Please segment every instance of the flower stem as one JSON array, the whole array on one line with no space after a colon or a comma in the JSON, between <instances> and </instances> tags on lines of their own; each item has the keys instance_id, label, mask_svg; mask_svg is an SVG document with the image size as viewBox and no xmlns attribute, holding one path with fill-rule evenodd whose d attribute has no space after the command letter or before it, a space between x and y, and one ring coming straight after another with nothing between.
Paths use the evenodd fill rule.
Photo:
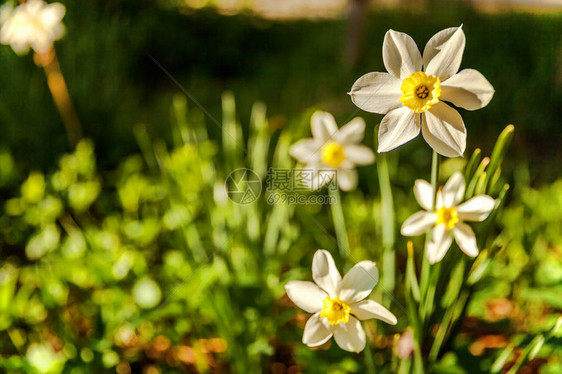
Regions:
<instances>
[{"instance_id":1,"label":"flower stem","mask_svg":"<svg viewBox=\"0 0 562 374\"><path fill-rule=\"evenodd\" d=\"M437 152L433 151L432 159L431 178L431 183L433 190L433 199L432 210L435 211L436 198L438 185L439 165L439 156ZM430 265L426 255L424 254L422 262L422 267L420 279L421 293L421 297L424 301L427 294L429 285ZM427 238L428 240L431 234L430 231Z\"/></svg>"},{"instance_id":2,"label":"flower stem","mask_svg":"<svg viewBox=\"0 0 562 374\"><path fill-rule=\"evenodd\" d=\"M428 276L426 278L426 282L424 292L422 298L424 304L421 304L422 320L425 322L429 320L434 308L436 287L439 277L441 264L440 262L431 267L429 266L426 267ZM433 190L433 199L432 210L436 211L436 203L438 184L440 162L439 155L436 151L433 151L431 177L431 182ZM430 231L429 235L431 235Z\"/></svg>"},{"instance_id":3,"label":"flower stem","mask_svg":"<svg viewBox=\"0 0 562 374\"><path fill-rule=\"evenodd\" d=\"M390 180L388 163L387 158L387 154L380 153L376 164L380 188L381 208L381 215L383 256L382 260L384 272L383 274L382 283L388 292L392 293L395 286L395 255L394 246L395 240L394 231L395 229L393 195Z\"/></svg>"},{"instance_id":4,"label":"flower stem","mask_svg":"<svg viewBox=\"0 0 562 374\"><path fill-rule=\"evenodd\" d=\"M66 130L67 135L70 146L74 148L82 137L82 131L77 114L71 100L68 89L59 64L54 48L47 52L35 55L35 62L44 69L47 79L47 83Z\"/></svg>"},{"instance_id":5,"label":"flower stem","mask_svg":"<svg viewBox=\"0 0 562 374\"><path fill-rule=\"evenodd\" d=\"M369 338L367 338L367 342L366 343L364 352L365 358L365 362L367 369L367 373L374 374L376 373L374 361Z\"/></svg>"},{"instance_id":6,"label":"flower stem","mask_svg":"<svg viewBox=\"0 0 562 374\"><path fill-rule=\"evenodd\" d=\"M424 252L422 262L422 266L420 278L420 298L418 310L419 332L415 338L414 367L415 373L424 373L421 349L424 346L426 323L430 318L433 308L436 284L439 276L439 269L438 265L433 273L426 254ZM433 151L431 173L431 182L433 189L433 197L432 210L435 210L439 171L439 156L436 151ZM431 230L426 237L426 243L430 240L431 234Z\"/></svg>"},{"instance_id":7,"label":"flower stem","mask_svg":"<svg viewBox=\"0 0 562 374\"><path fill-rule=\"evenodd\" d=\"M328 185L329 195L333 198L333 202L329 205L331 206L332 217L334 225L339 249L340 256L343 260L349 251L350 250L345 221L341 200L341 195L337 186ZM365 363L367 368L367 372L372 374L376 373L373 356L371 349L369 340L368 340L364 350L365 354Z\"/></svg>"},{"instance_id":8,"label":"flower stem","mask_svg":"<svg viewBox=\"0 0 562 374\"><path fill-rule=\"evenodd\" d=\"M437 187L439 172L440 163L439 154L435 151L433 151L432 160L431 181L431 185L432 183L434 197L433 202L433 209L435 210L436 203Z\"/></svg>"},{"instance_id":9,"label":"flower stem","mask_svg":"<svg viewBox=\"0 0 562 374\"><path fill-rule=\"evenodd\" d=\"M349 250L350 250L345 221L341 200L339 189L337 186L333 186L329 185L328 188L329 193L333 200L331 204L330 204L335 231L340 255L342 259L344 259Z\"/></svg>"},{"instance_id":10,"label":"flower stem","mask_svg":"<svg viewBox=\"0 0 562 374\"><path fill-rule=\"evenodd\" d=\"M405 291L409 323L413 327L414 349L414 360L413 373L418 374L423 374L424 372L421 344L423 342L422 329L419 318L418 311L416 308L416 302L419 298L419 290L415 277L414 250L412 242L408 242L407 251L408 249L408 255L406 276Z\"/></svg>"}]
</instances>

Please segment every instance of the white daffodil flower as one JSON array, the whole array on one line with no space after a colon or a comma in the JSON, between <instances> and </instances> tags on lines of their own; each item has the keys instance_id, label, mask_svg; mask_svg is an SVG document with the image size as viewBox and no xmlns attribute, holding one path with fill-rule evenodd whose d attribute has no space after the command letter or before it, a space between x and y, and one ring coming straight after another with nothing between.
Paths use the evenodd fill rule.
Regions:
<instances>
[{"instance_id":1,"label":"white daffodil flower","mask_svg":"<svg viewBox=\"0 0 562 374\"><path fill-rule=\"evenodd\" d=\"M454 27L440 31L430 39L425 48L422 57L413 39L407 34L391 30L386 33L383 44L383 60L388 73L374 72L363 75L354 84L350 92L352 101L361 109L372 113L386 114L381 123L378 136L379 142L378 152L386 152L396 148L415 138L421 131L426 142L438 153L447 157L463 156L466 145L466 129L461 116L455 109L443 102L446 101L468 110L475 110L486 106L492 98L495 90L482 74L473 69L459 70L465 45L465 36L461 27Z\"/></svg>"},{"instance_id":2,"label":"white daffodil flower","mask_svg":"<svg viewBox=\"0 0 562 374\"><path fill-rule=\"evenodd\" d=\"M45 53L51 48L54 41L60 39L65 31L61 21L65 13L65 8L62 4L58 3L47 4L41 0L29 0L13 9L3 8L3 22L0 31L0 42L3 44L9 44L16 53L20 54L25 53L31 48L38 53Z\"/></svg>"},{"instance_id":3,"label":"white daffodil flower","mask_svg":"<svg viewBox=\"0 0 562 374\"><path fill-rule=\"evenodd\" d=\"M333 116L327 112L317 111L312 115L311 124L312 138L302 139L290 147L290 155L306 165L305 169L310 170L311 174L305 173L307 177L302 180L310 189L317 189L329 182L337 175L338 186L345 191L353 190L358 185L358 178L355 165L364 165L373 163L375 158L374 152L366 146L359 144L364 137L365 123L363 119L359 117L354 118L350 122L339 129Z\"/></svg>"},{"instance_id":4,"label":"white daffodil flower","mask_svg":"<svg viewBox=\"0 0 562 374\"><path fill-rule=\"evenodd\" d=\"M314 256L312 266L312 275L314 282L300 281L290 281L285 287L288 296L297 306L309 313L314 313L308 320L304 328L303 343L310 347L316 347L326 343L333 335L336 342L342 349L352 352L359 352L364 349L366 342L366 336L359 320L376 318L394 325L398 322L396 317L388 310L377 302L365 299L371 292L378 280L378 273L375 263L370 261L362 261L357 264L342 278L336 267L331 254L325 250L318 250Z\"/></svg>"},{"instance_id":5,"label":"white daffodil flower","mask_svg":"<svg viewBox=\"0 0 562 374\"><path fill-rule=\"evenodd\" d=\"M426 247L426 256L431 264L441 261L452 243L453 235L461 250L470 257L476 257L479 252L474 231L463 221L484 221L489 215L495 206L495 199L485 194L475 196L459 205L463 198L465 190L465 182L461 172L455 172L443 187L438 192L434 211L433 207L434 191L432 185L424 180L416 180L414 188L414 194L420 206L426 210L415 213L404 222L401 228L402 235L409 236L416 236L432 229L431 238Z\"/></svg>"}]
</instances>

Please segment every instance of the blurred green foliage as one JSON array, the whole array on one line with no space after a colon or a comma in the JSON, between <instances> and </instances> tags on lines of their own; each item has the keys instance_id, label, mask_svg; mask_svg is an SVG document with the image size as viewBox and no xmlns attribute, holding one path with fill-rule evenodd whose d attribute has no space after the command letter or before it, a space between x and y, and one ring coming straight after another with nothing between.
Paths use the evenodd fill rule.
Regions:
<instances>
[{"instance_id":1,"label":"blurred green foliage","mask_svg":"<svg viewBox=\"0 0 562 374\"><path fill-rule=\"evenodd\" d=\"M291 131L272 132L263 104L254 104L245 137L230 93L223 95L223 145L209 139L202 114L196 107L188 111L185 97L176 95L171 108L173 146L151 138L143 125L134 129L142 154L128 156L113 170L100 173L92 141L83 141L72 154L64 155L53 172L32 171L26 176L18 175L16 163L7 152L1 154L2 191L7 195L0 214L0 244L3 260L0 270L0 367L7 372L49 373L150 372L267 372L290 369L313 373L364 373L364 355L349 354L332 345L311 350L299 342L306 317L285 297L283 285L291 279L310 279L310 261L316 248L337 248L327 206L268 204L265 195L253 204L237 205L228 198L223 181L234 167L251 167L264 179L268 167L291 168L288 147L295 139ZM489 232L482 255L471 268L480 269L477 282L469 279L475 291L456 339L445 341L443 353L432 370L444 373L487 373L493 362L506 357L501 366L514 365L516 356L528 346L533 358L524 365L539 365L548 373L555 373L562 359L560 335L548 336L560 312L559 290L562 285L559 229L562 218L561 181L538 190L528 187L528 174L524 168L516 175L511 207L476 229ZM344 206L353 258L381 260L382 209L376 184L366 183L368 194L358 191L344 195ZM406 328L407 318L402 299L406 258L405 239L397 236L397 290L393 300L383 286L376 287L373 298L384 302L401 321L395 327L373 321L366 322L374 365L382 372L396 372L395 336ZM417 208L411 190L415 174L397 166L405 158L397 151L388 157L399 223ZM443 164L442 181L466 162L456 159ZM337 261L344 271L354 264L349 258ZM490 334L498 337L503 344L487 346ZM310 120L307 112L293 126L302 126ZM504 228L496 240L494 234L494 221ZM375 164L361 169L361 173L374 173ZM503 182L497 179L489 188L500 190ZM461 256L456 248L447 260ZM535 335L542 338L530 344ZM492 259L487 252L498 252Z\"/></svg>"}]
</instances>

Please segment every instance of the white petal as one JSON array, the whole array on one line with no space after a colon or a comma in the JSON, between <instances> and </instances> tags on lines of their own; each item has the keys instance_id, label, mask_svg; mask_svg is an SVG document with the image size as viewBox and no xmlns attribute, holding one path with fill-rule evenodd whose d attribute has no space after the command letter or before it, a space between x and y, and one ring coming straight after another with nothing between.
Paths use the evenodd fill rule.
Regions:
<instances>
[{"instance_id":1,"label":"white petal","mask_svg":"<svg viewBox=\"0 0 562 374\"><path fill-rule=\"evenodd\" d=\"M453 229L453 233L456 241L462 251L466 254L471 257L475 257L478 255L479 251L477 247L477 243L475 235L472 229L467 225L463 223L457 223Z\"/></svg>"},{"instance_id":2,"label":"white petal","mask_svg":"<svg viewBox=\"0 0 562 374\"><path fill-rule=\"evenodd\" d=\"M25 6L25 10L30 14L35 14L33 15L40 13L47 5L44 1L40 0L30 0L22 4Z\"/></svg>"},{"instance_id":3,"label":"white petal","mask_svg":"<svg viewBox=\"0 0 562 374\"><path fill-rule=\"evenodd\" d=\"M433 264L442 260L445 255L450 247L452 240L450 233L446 228L444 224L440 224L434 228L432 232L432 236L431 240L427 243L426 248L426 255L430 263Z\"/></svg>"},{"instance_id":4,"label":"white petal","mask_svg":"<svg viewBox=\"0 0 562 374\"><path fill-rule=\"evenodd\" d=\"M378 271L374 262L370 261L361 261L348 271L348 272L344 277L342 283L342 288L338 298L348 303L353 303L365 299L371 292L378 281Z\"/></svg>"},{"instance_id":5,"label":"white petal","mask_svg":"<svg viewBox=\"0 0 562 374\"><path fill-rule=\"evenodd\" d=\"M356 188L358 183L358 178L357 171L354 169L341 168L337 170L337 176L338 186L344 191L350 191Z\"/></svg>"},{"instance_id":6,"label":"white petal","mask_svg":"<svg viewBox=\"0 0 562 374\"><path fill-rule=\"evenodd\" d=\"M335 265L333 258L329 252L325 250L318 250L313 257L312 268L313 281L324 290L332 298L338 297L342 281L341 276Z\"/></svg>"},{"instance_id":7,"label":"white petal","mask_svg":"<svg viewBox=\"0 0 562 374\"><path fill-rule=\"evenodd\" d=\"M421 71L422 65L422 60L420 52L413 39L405 33L389 30L385 35L383 45L383 61L387 71L397 78L404 79L408 77L415 72Z\"/></svg>"},{"instance_id":8,"label":"white petal","mask_svg":"<svg viewBox=\"0 0 562 374\"><path fill-rule=\"evenodd\" d=\"M426 211L421 211L414 214L407 219L403 224L401 228L401 234L405 236L415 236L428 231L436 222L437 218L435 213L431 213Z\"/></svg>"},{"instance_id":9,"label":"white petal","mask_svg":"<svg viewBox=\"0 0 562 374\"><path fill-rule=\"evenodd\" d=\"M373 151L369 147L362 145L349 145L344 148L344 152L347 160L348 160L355 164L360 165L367 165L373 163L375 159L375 155Z\"/></svg>"},{"instance_id":10,"label":"white petal","mask_svg":"<svg viewBox=\"0 0 562 374\"><path fill-rule=\"evenodd\" d=\"M65 8L62 4L58 3L52 3L47 6L42 12L40 16L42 22L47 26L51 26L55 25L61 21L64 16L65 12Z\"/></svg>"},{"instance_id":11,"label":"white petal","mask_svg":"<svg viewBox=\"0 0 562 374\"><path fill-rule=\"evenodd\" d=\"M414 194L417 201L422 208L428 211L432 211L434 209L433 205L434 193L433 187L429 182L420 179L415 181L414 190Z\"/></svg>"},{"instance_id":12,"label":"white petal","mask_svg":"<svg viewBox=\"0 0 562 374\"><path fill-rule=\"evenodd\" d=\"M454 27L440 31L431 38L424 49L423 61L426 74L437 76L443 82L458 72L460 66L465 45L465 36L461 27Z\"/></svg>"},{"instance_id":13,"label":"white petal","mask_svg":"<svg viewBox=\"0 0 562 374\"><path fill-rule=\"evenodd\" d=\"M355 163L350 160L347 157L341 165L340 165L338 169L352 169L356 167Z\"/></svg>"},{"instance_id":14,"label":"white petal","mask_svg":"<svg viewBox=\"0 0 562 374\"><path fill-rule=\"evenodd\" d=\"M308 320L305 325L303 336L303 343L310 347L316 347L321 345L327 342L332 336L332 330L326 318L321 318L319 312L312 315Z\"/></svg>"},{"instance_id":15,"label":"white petal","mask_svg":"<svg viewBox=\"0 0 562 374\"><path fill-rule=\"evenodd\" d=\"M439 188L436 194L436 199L435 210L437 210L441 209L444 205L444 198L443 187Z\"/></svg>"},{"instance_id":16,"label":"white petal","mask_svg":"<svg viewBox=\"0 0 562 374\"><path fill-rule=\"evenodd\" d=\"M441 84L441 100L448 101L459 107L469 110L474 110L482 108L488 105L494 94L494 88L481 73L473 69L464 69L448 79L445 83Z\"/></svg>"},{"instance_id":17,"label":"white petal","mask_svg":"<svg viewBox=\"0 0 562 374\"><path fill-rule=\"evenodd\" d=\"M316 163L320 161L321 157L321 153L318 144L314 139L310 138L300 140L291 146L289 150L289 154L300 162L309 164L310 163Z\"/></svg>"},{"instance_id":18,"label":"white petal","mask_svg":"<svg viewBox=\"0 0 562 374\"><path fill-rule=\"evenodd\" d=\"M11 43L11 45L9 41L4 42L3 40L2 43L6 44L10 44L15 53L19 55L22 55L28 52L30 47L31 46L27 43L20 42L22 43L15 42Z\"/></svg>"},{"instance_id":19,"label":"white petal","mask_svg":"<svg viewBox=\"0 0 562 374\"><path fill-rule=\"evenodd\" d=\"M0 7L0 25L4 24L10 17L13 12L13 5L8 2L1 6Z\"/></svg>"},{"instance_id":20,"label":"white petal","mask_svg":"<svg viewBox=\"0 0 562 374\"><path fill-rule=\"evenodd\" d=\"M359 320L350 315L348 323L340 323L334 327L334 337L337 344L343 349L350 352L360 352L364 349L366 342L366 336L364 331Z\"/></svg>"},{"instance_id":21,"label":"white petal","mask_svg":"<svg viewBox=\"0 0 562 374\"><path fill-rule=\"evenodd\" d=\"M285 285L285 289L289 298L300 308L309 313L315 313L322 310L323 305L323 301L328 295L314 283L302 281L290 281Z\"/></svg>"},{"instance_id":22,"label":"white petal","mask_svg":"<svg viewBox=\"0 0 562 374\"><path fill-rule=\"evenodd\" d=\"M385 115L379 127L378 140L378 152L387 152L396 148L415 138L420 133L420 116L406 107L402 107L392 111Z\"/></svg>"},{"instance_id":23,"label":"white petal","mask_svg":"<svg viewBox=\"0 0 562 374\"><path fill-rule=\"evenodd\" d=\"M388 73L372 72L361 76L353 85L349 93L354 104L358 107L366 111L374 113L385 114L394 109L403 105L399 100L402 95L401 90L401 80Z\"/></svg>"},{"instance_id":24,"label":"white petal","mask_svg":"<svg viewBox=\"0 0 562 374\"><path fill-rule=\"evenodd\" d=\"M444 206L449 207L456 206L463 199L465 190L465 183L464 178L461 172L457 171L451 176L445 185L443 189L443 202Z\"/></svg>"},{"instance_id":25,"label":"white petal","mask_svg":"<svg viewBox=\"0 0 562 374\"><path fill-rule=\"evenodd\" d=\"M433 149L440 154L447 157L453 157L462 156L466 147L466 130L462 118L458 112L443 102L439 102L423 113L422 133L424 138Z\"/></svg>"},{"instance_id":26,"label":"white petal","mask_svg":"<svg viewBox=\"0 0 562 374\"><path fill-rule=\"evenodd\" d=\"M413 334L413 329L410 327L408 327L401 336L398 340L396 344L396 352L399 358L403 360L407 360L412 354L414 352L415 346Z\"/></svg>"},{"instance_id":27,"label":"white petal","mask_svg":"<svg viewBox=\"0 0 562 374\"><path fill-rule=\"evenodd\" d=\"M457 207L457 212L459 216L460 220L473 221L482 221L486 219L489 215L495 206L496 202L493 198L487 195L477 195Z\"/></svg>"},{"instance_id":28,"label":"white petal","mask_svg":"<svg viewBox=\"0 0 562 374\"><path fill-rule=\"evenodd\" d=\"M351 305L351 313L361 320L371 319L373 318L381 320L392 325L396 325L398 319L390 311L380 304L372 300L365 300L358 302Z\"/></svg>"},{"instance_id":29,"label":"white petal","mask_svg":"<svg viewBox=\"0 0 562 374\"><path fill-rule=\"evenodd\" d=\"M364 137L365 127L365 123L364 119L360 117L356 117L348 123L340 128L339 131L335 137L335 140L344 145L353 144L359 143Z\"/></svg>"},{"instance_id":30,"label":"white petal","mask_svg":"<svg viewBox=\"0 0 562 374\"><path fill-rule=\"evenodd\" d=\"M324 144L327 141L331 139L337 134L338 130L337 124L334 118L330 113L321 111L317 111L312 115L311 122L311 129L314 139L318 141L320 144Z\"/></svg>"},{"instance_id":31,"label":"white petal","mask_svg":"<svg viewBox=\"0 0 562 374\"><path fill-rule=\"evenodd\" d=\"M50 50L50 49L52 45L52 41L48 39L42 38L38 35L37 35L35 41L34 39L31 43L33 50L39 53L44 53Z\"/></svg>"},{"instance_id":32,"label":"white petal","mask_svg":"<svg viewBox=\"0 0 562 374\"><path fill-rule=\"evenodd\" d=\"M333 180L336 175L336 170L332 168L321 168L317 165L309 165L304 169L302 169L301 180L305 186L313 190L317 190Z\"/></svg>"}]
</instances>

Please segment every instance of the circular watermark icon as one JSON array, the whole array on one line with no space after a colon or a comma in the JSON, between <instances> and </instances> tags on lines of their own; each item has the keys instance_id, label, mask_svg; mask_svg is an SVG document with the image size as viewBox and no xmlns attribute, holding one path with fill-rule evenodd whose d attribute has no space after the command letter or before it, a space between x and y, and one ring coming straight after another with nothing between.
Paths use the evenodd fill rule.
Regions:
<instances>
[{"instance_id":1,"label":"circular watermark icon","mask_svg":"<svg viewBox=\"0 0 562 374\"><path fill-rule=\"evenodd\" d=\"M255 202L260 196L262 189L262 182L258 175L253 170L245 168L240 168L231 172L226 178L225 183L227 194L230 200L237 204L246 205Z\"/></svg>"}]
</instances>

